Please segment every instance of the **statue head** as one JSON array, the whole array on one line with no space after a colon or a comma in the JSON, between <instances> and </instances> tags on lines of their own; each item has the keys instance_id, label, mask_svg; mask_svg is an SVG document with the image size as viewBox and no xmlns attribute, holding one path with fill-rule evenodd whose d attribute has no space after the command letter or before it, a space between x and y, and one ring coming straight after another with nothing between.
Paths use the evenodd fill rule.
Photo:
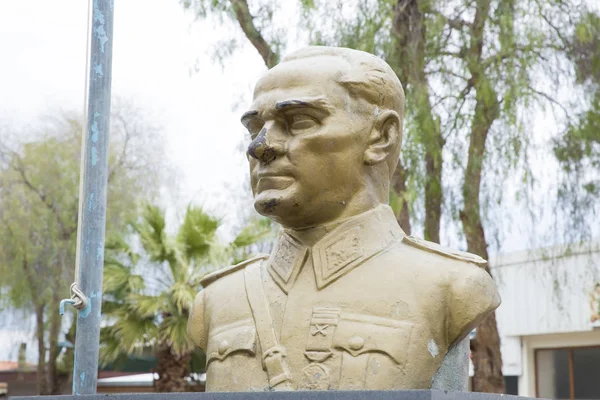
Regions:
<instances>
[{"instance_id":1,"label":"statue head","mask_svg":"<svg viewBox=\"0 0 600 400\"><path fill-rule=\"evenodd\" d=\"M252 189L255 199L255 207L258 212L289 228L305 228L333 222L353 216L388 202L390 179L396 166L401 146L404 99L403 89L395 73L383 60L365 52L345 48L323 47L307 47L289 55L260 78L255 88L252 106L242 117L242 122L250 132L252 140L248 148Z\"/></svg>"}]
</instances>

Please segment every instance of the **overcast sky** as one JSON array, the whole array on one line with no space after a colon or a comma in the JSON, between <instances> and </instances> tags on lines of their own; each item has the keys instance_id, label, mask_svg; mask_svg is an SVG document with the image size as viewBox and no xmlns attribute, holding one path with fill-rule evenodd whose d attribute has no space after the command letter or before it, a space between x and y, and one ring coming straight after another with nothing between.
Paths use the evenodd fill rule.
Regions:
<instances>
[{"instance_id":1,"label":"overcast sky","mask_svg":"<svg viewBox=\"0 0 600 400\"><path fill-rule=\"evenodd\" d=\"M169 200L176 199L179 206L194 200L218 211L230 194L229 187L238 186L246 180L246 161L239 149L245 131L239 121L239 116L250 98L254 81L265 69L261 59L251 46L245 46L225 63L225 68L212 60L213 48L219 39L227 35L226 30L207 21L193 23L193 17L184 11L177 0L116 0L115 5L113 74L113 95L135 100L137 105L147 110L149 119L163 126L167 137L167 156L174 167L183 174L180 191ZM37 117L60 109L83 111L87 24L87 0L39 0L17 1L0 0L0 7L0 122L4 125L34 124Z\"/></svg>"}]
</instances>

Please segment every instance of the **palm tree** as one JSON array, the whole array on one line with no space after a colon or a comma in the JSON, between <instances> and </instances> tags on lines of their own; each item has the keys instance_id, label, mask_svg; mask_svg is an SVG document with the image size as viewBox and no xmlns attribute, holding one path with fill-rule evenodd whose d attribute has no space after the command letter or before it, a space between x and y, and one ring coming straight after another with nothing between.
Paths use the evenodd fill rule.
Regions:
<instances>
[{"instance_id":1,"label":"palm tree","mask_svg":"<svg viewBox=\"0 0 600 400\"><path fill-rule=\"evenodd\" d=\"M199 207L188 206L183 222L175 236L167 233L164 213L158 206L146 205L138 222L130 224L130 235L107 239L104 275L104 291L103 312L106 323L101 332L101 363L106 364L126 355L140 353L145 349L151 348L156 355L158 379L154 382L158 392L172 392L185 391L190 370L190 362L194 347L186 332L190 307L200 287L200 279L208 273L220 267L247 257L253 245L270 234L270 225L263 220L258 220L247 227L228 245L221 245L215 236L221 220L208 215Z\"/></svg>"}]
</instances>

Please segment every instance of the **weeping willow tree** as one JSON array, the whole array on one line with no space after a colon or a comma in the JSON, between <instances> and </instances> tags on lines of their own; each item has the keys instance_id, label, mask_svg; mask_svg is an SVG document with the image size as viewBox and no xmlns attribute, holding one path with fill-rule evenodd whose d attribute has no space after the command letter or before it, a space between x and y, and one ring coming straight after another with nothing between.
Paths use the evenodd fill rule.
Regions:
<instances>
[{"instance_id":1,"label":"weeping willow tree","mask_svg":"<svg viewBox=\"0 0 600 400\"><path fill-rule=\"evenodd\" d=\"M404 146L393 181L391 197L400 224L409 234L412 228L422 228L424 239L443 243L441 225L445 223L447 232L457 232L465 240L467 250L487 259L490 241L497 233L502 215L498 218L499 203L505 198L505 182L510 178L520 186L517 192L522 199L535 190L535 178L529 163L532 123L532 116L549 108L570 109L576 102L579 109L587 107L576 95L562 99L555 96L564 86L575 82L573 46L577 43L569 38L584 31L577 23L586 15L594 15L584 1L570 0L375 0L333 1L301 0L297 2L299 29L307 38L306 43L351 47L375 54L386 60L395 71L405 87L407 101ZM266 0L250 2L243 0L186 0L181 3L201 19L211 15L233 22L270 68L280 59L286 41L281 21L288 22L280 2ZM471 341L474 369L473 390L489 392L504 392L500 344L495 315L491 315L478 327L476 339ZM568 127L569 112L562 114L560 122Z\"/></svg>"},{"instance_id":2,"label":"weeping willow tree","mask_svg":"<svg viewBox=\"0 0 600 400\"><path fill-rule=\"evenodd\" d=\"M0 133L0 309L20 309L35 317L35 337L37 341L37 390L40 395L60 394L68 384L72 371L68 364L62 364L60 338L65 331L63 320L58 312L60 300L69 294L69 286L74 280L75 253L78 213L79 178L81 157L82 119L79 114L60 114L50 118L46 117L33 122L33 128L24 129L10 128ZM141 201L155 198L168 173L168 169L162 156L163 132L131 102L120 100L114 102L111 118L107 215L107 232L121 231L128 219L134 216ZM74 338L67 332L67 338Z\"/></svg>"},{"instance_id":3,"label":"weeping willow tree","mask_svg":"<svg viewBox=\"0 0 600 400\"><path fill-rule=\"evenodd\" d=\"M593 221L600 210L600 69L600 17L597 13L590 12L582 14L575 25L575 29L563 36L563 40L570 44L567 55L574 65L578 92L587 106L574 108L579 111L573 117L568 119L569 123L563 133L554 140L553 150L564 174L560 186L558 199L560 205L566 209L569 216L568 232L572 232L572 241L589 239L594 233L590 229L589 220Z\"/></svg>"}]
</instances>

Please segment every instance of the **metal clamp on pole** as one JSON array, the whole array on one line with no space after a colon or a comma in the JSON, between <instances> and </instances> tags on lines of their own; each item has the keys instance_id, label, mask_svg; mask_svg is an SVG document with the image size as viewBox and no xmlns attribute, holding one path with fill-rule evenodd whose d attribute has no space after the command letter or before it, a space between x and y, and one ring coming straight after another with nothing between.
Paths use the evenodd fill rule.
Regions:
<instances>
[{"instance_id":1,"label":"metal clamp on pole","mask_svg":"<svg viewBox=\"0 0 600 400\"><path fill-rule=\"evenodd\" d=\"M71 299L64 299L60 302L59 309L59 313L61 316L64 315L64 308L65 304L71 304L74 308L78 310L82 310L86 308L88 300L84 293L79 289L77 282L71 284L70 290L71 294Z\"/></svg>"}]
</instances>

